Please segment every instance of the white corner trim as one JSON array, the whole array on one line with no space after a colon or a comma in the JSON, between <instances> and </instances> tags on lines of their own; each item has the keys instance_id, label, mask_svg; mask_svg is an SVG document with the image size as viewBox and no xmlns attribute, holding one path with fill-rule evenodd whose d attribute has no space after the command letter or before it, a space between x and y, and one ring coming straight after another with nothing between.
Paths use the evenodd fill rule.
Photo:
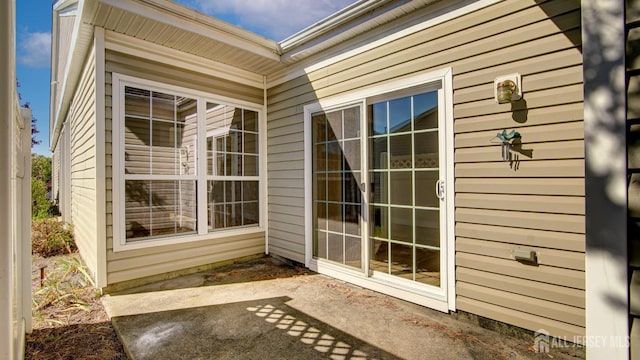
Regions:
<instances>
[{"instance_id":1,"label":"white corner trim","mask_svg":"<svg viewBox=\"0 0 640 360\"><path fill-rule=\"evenodd\" d=\"M107 245L106 238L107 234L106 229L106 160L105 140L106 133L105 116L105 88L106 84L105 79L105 36L103 28L96 28L94 32L95 90L95 140L96 202L96 224L97 264L96 284L98 288L107 287Z\"/></svg>"},{"instance_id":2,"label":"white corner trim","mask_svg":"<svg viewBox=\"0 0 640 360\"><path fill-rule=\"evenodd\" d=\"M446 243L447 275L447 297L449 310L456 311L455 261L455 167L454 134L453 75L453 68L446 69L442 77L442 90L444 97L445 151L446 177L445 194L447 207L446 212L448 217L446 223L446 234L447 238Z\"/></svg>"},{"instance_id":3,"label":"white corner trim","mask_svg":"<svg viewBox=\"0 0 640 360\"><path fill-rule=\"evenodd\" d=\"M505 0L465 0L466 5L446 13L410 27L390 34L380 39L341 53L340 54L318 62L313 62L308 66L291 72L287 71L284 75L271 79L268 84L268 89L299 77L329 66L394 41L437 25L473 12ZM290 66L295 68L295 64Z\"/></svg>"},{"instance_id":4,"label":"white corner trim","mask_svg":"<svg viewBox=\"0 0 640 360\"><path fill-rule=\"evenodd\" d=\"M304 193L304 217L305 237L304 241L305 247L305 266L311 269L311 264L313 256L313 195L312 190L313 186L312 181L312 133L311 114L321 108L318 102L304 106Z\"/></svg>"},{"instance_id":5,"label":"white corner trim","mask_svg":"<svg viewBox=\"0 0 640 360\"><path fill-rule=\"evenodd\" d=\"M262 75L244 70L233 66L213 61L209 59L194 55L152 43L144 40L106 30L106 48L112 50L149 60L194 71L259 88L263 88L264 84Z\"/></svg>"}]
</instances>

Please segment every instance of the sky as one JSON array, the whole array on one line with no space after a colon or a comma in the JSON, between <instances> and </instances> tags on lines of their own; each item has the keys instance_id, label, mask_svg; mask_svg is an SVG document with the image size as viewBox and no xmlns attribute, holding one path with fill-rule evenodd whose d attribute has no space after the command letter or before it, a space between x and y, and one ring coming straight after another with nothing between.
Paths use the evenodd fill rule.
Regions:
<instances>
[{"instance_id":1,"label":"sky","mask_svg":"<svg viewBox=\"0 0 640 360\"><path fill-rule=\"evenodd\" d=\"M16 68L22 105L28 102L37 121L37 128L40 132L35 137L42 142L32 148L32 152L51 157L49 138L50 49L51 45L52 0L17 0L16 5ZM240 27L254 32L270 39L280 41L335 12L357 1L355 0L175 0L177 2Z\"/></svg>"}]
</instances>

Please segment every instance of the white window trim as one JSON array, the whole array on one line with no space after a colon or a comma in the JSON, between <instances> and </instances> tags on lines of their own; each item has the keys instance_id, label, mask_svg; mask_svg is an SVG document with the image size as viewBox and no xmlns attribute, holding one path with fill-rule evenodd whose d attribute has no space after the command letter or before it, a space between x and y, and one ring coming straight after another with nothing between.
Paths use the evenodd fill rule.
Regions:
<instances>
[{"instance_id":1,"label":"white window trim","mask_svg":"<svg viewBox=\"0 0 640 360\"><path fill-rule=\"evenodd\" d=\"M365 287L444 312L456 310L455 297L455 229L454 212L455 208L454 173L453 90L453 71L451 67L439 70L397 78L337 96L326 98L304 106L304 146L305 156L304 173L305 195L305 265L315 271ZM440 139L444 141L445 146L444 157L446 179L445 184L446 211L448 215L446 223L446 239L441 250L441 257L447 261L443 281L447 283L432 291L424 291L422 286L399 285L389 281L383 276L370 277L364 272L359 272L325 261L319 261L313 258L313 237L312 150L312 132L311 115L319 111L326 111L366 103L367 98L440 81L441 85L439 93L443 98L444 107L441 111L445 128ZM366 109L361 116L362 125L366 121ZM368 184L368 174L365 173L363 180ZM365 229L363 238L369 235ZM368 217L365 209L363 216Z\"/></svg>"},{"instance_id":2,"label":"white window trim","mask_svg":"<svg viewBox=\"0 0 640 360\"><path fill-rule=\"evenodd\" d=\"M249 102L196 90L139 78L117 73L112 73L112 179L113 207L112 211L113 227L113 251L117 252L230 237L239 235L265 233L266 229L267 195L263 188L266 178L266 153L262 151L266 140L266 116L263 104ZM197 234L169 236L165 238L148 239L127 243L124 217L125 213L124 168L124 153L122 149L124 145L124 107L122 103L122 96L125 86L135 86L154 91L169 92L175 95L197 99L198 109L206 109L206 102L219 103L258 112L258 133L260 152L258 156L258 177L260 193L259 198L259 212L260 221L257 226L234 228L209 233L206 221L207 217L206 198L206 186L207 176L206 171L201 171L194 176L188 177L197 180L197 206L196 210L198 215ZM198 111L197 134L197 154L206 154L206 133L204 125L204 111ZM206 157L198 155L196 169L206 169ZM243 176L241 180L249 180Z\"/></svg>"}]
</instances>

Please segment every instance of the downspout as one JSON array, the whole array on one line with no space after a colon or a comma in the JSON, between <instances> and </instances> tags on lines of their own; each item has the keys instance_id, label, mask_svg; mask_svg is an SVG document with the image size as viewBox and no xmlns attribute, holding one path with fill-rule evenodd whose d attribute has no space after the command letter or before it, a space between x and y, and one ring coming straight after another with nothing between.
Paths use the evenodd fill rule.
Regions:
<instances>
[{"instance_id":1,"label":"downspout","mask_svg":"<svg viewBox=\"0 0 640 360\"><path fill-rule=\"evenodd\" d=\"M29 109L20 109L23 120L23 127L21 131L22 152L16 161L23 161L23 173L14 175L16 183L21 182L21 194L15 194L22 205L17 207L22 210L17 216L16 226L22 227L18 232L20 238L16 239L18 243L14 245L20 249L16 252L20 257L18 263L22 268L16 269L17 273L18 289L22 291L21 294L16 294L17 298L16 301L23 301L21 306L22 312L20 315L24 330L27 334L32 332L32 314L31 310L32 304L32 282L31 274L32 268L31 221L31 206L32 202L31 187L31 170L32 166L31 157L31 133L30 128L32 116L32 111ZM26 339L22 338L22 343L19 350L21 355L20 358L24 357L25 346L24 342Z\"/></svg>"},{"instance_id":2,"label":"downspout","mask_svg":"<svg viewBox=\"0 0 640 360\"><path fill-rule=\"evenodd\" d=\"M267 100L268 102L267 87L267 76L263 76L263 105L264 121L262 121L264 128L262 131L264 132L263 141L261 142L263 163L263 169L261 174L263 181L263 196L261 196L265 201L265 205L262 207L265 209L265 213L263 217L265 232L265 254L269 255L269 232L268 213L269 209L268 198L268 169L267 146L268 136L267 132L268 112L268 107Z\"/></svg>"}]
</instances>

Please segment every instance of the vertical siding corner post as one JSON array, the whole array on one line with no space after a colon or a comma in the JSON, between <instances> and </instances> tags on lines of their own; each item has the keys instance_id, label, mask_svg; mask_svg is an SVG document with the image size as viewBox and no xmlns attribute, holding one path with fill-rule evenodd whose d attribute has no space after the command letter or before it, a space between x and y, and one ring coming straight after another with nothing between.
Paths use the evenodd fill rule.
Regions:
<instances>
[{"instance_id":1,"label":"vertical siding corner post","mask_svg":"<svg viewBox=\"0 0 640 360\"><path fill-rule=\"evenodd\" d=\"M7 45L0 54L0 101L0 199L11 199L11 129L14 120L15 102L15 63L14 51L15 47L15 0L0 1L0 42ZM10 207L3 205L0 209L0 359L11 359L15 357L13 326L15 321L12 310L12 253L12 220Z\"/></svg>"},{"instance_id":2,"label":"vertical siding corner post","mask_svg":"<svg viewBox=\"0 0 640 360\"><path fill-rule=\"evenodd\" d=\"M106 220L107 214L106 205L107 201L106 192L106 148L105 111L105 33L103 28L96 27L94 31L95 69L95 87L96 91L95 100L95 122L96 126L95 131L95 162L96 215L96 248L97 252L96 257L97 261L96 284L98 288L103 288L107 286L107 262L106 257L107 249L106 236Z\"/></svg>"},{"instance_id":3,"label":"vertical siding corner post","mask_svg":"<svg viewBox=\"0 0 640 360\"><path fill-rule=\"evenodd\" d=\"M587 339L620 339L628 337L627 227L626 132L624 1L582 0L582 24L584 91L586 229L586 331ZM597 342L598 346L587 346L587 358L592 359L629 359L629 349L610 342Z\"/></svg>"}]
</instances>

